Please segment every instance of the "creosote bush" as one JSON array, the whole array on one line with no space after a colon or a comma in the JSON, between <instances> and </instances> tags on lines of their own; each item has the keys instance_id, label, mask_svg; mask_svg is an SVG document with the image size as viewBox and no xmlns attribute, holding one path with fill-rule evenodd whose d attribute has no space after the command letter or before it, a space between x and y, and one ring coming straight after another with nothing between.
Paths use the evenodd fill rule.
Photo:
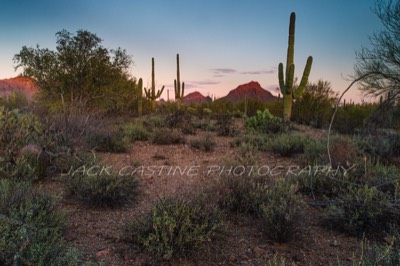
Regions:
<instances>
[{"instance_id":1,"label":"creosote bush","mask_svg":"<svg viewBox=\"0 0 400 266\"><path fill-rule=\"evenodd\" d=\"M139 141L145 141L149 139L150 135L150 134L148 131L141 123L137 122L135 123L128 123L124 125L123 126L122 128L125 136L128 138L130 142Z\"/></svg>"},{"instance_id":2,"label":"creosote bush","mask_svg":"<svg viewBox=\"0 0 400 266\"><path fill-rule=\"evenodd\" d=\"M192 148L198 149L203 151L210 152L214 151L215 147L217 144L215 140L211 135L207 135L207 136L197 139L191 141L190 144Z\"/></svg>"},{"instance_id":3,"label":"creosote bush","mask_svg":"<svg viewBox=\"0 0 400 266\"><path fill-rule=\"evenodd\" d=\"M153 144L165 145L176 144L184 144L186 141L182 133L179 131L175 129L163 128L158 128L152 133L151 140Z\"/></svg>"},{"instance_id":4,"label":"creosote bush","mask_svg":"<svg viewBox=\"0 0 400 266\"><path fill-rule=\"evenodd\" d=\"M245 175L241 176L227 175L229 176L222 176L220 184L220 194L221 192L219 203L222 208L230 211L234 211L242 213L247 213L259 216L262 214L261 207L266 201L268 196L267 193L269 186L266 179L262 177L254 177Z\"/></svg>"},{"instance_id":5,"label":"creosote bush","mask_svg":"<svg viewBox=\"0 0 400 266\"><path fill-rule=\"evenodd\" d=\"M282 178L276 180L273 186L272 186L266 191L265 200L261 205L262 218L265 223L266 228L270 237L279 242L286 242L292 238L300 217L301 217L301 211L305 204L301 195L297 194L298 186Z\"/></svg>"},{"instance_id":6,"label":"creosote bush","mask_svg":"<svg viewBox=\"0 0 400 266\"><path fill-rule=\"evenodd\" d=\"M57 204L54 198L42 193L34 192L28 183L16 182L12 180L0 180L0 265L82 265L81 256L74 250L67 245L62 236L62 230L65 220L65 216L58 211Z\"/></svg>"},{"instance_id":7,"label":"creosote bush","mask_svg":"<svg viewBox=\"0 0 400 266\"><path fill-rule=\"evenodd\" d=\"M271 138L266 145L266 149L282 156L287 157L291 156L295 154L299 154L304 152L304 149L308 142L308 140L304 137L297 135L292 135L284 133L279 135L274 138Z\"/></svg>"},{"instance_id":8,"label":"creosote bush","mask_svg":"<svg viewBox=\"0 0 400 266\"><path fill-rule=\"evenodd\" d=\"M63 177L71 194L78 199L94 207L118 207L130 199L135 199L139 192L138 189L138 182L135 176L127 175L119 175L115 173L110 173L100 170L103 167L99 165L96 169L100 171L92 173L89 170L82 168L82 170L78 169Z\"/></svg>"},{"instance_id":9,"label":"creosote bush","mask_svg":"<svg viewBox=\"0 0 400 266\"><path fill-rule=\"evenodd\" d=\"M159 200L151 210L139 219L127 224L125 231L128 240L154 255L157 260L169 260L176 256L184 254L187 252L195 251L202 247L205 243L212 241L219 236L222 231L224 223L221 211L215 206L208 205L204 202L175 198L165 198Z\"/></svg>"},{"instance_id":10,"label":"creosote bush","mask_svg":"<svg viewBox=\"0 0 400 266\"><path fill-rule=\"evenodd\" d=\"M334 226L349 233L357 235L362 235L366 233L382 235L383 232L389 228L391 224L397 224L400 220L399 211L397 207L386 198L385 194L375 188L375 187L362 186L353 186L342 193L332 202L326 214L327 221Z\"/></svg>"},{"instance_id":11,"label":"creosote bush","mask_svg":"<svg viewBox=\"0 0 400 266\"><path fill-rule=\"evenodd\" d=\"M126 138L121 130L111 127L112 128L106 127L101 127L99 128L94 128L89 131L86 137L86 141L88 148L93 149L97 151L104 152L123 152L127 151L128 146L129 142L128 138Z\"/></svg>"}]
</instances>

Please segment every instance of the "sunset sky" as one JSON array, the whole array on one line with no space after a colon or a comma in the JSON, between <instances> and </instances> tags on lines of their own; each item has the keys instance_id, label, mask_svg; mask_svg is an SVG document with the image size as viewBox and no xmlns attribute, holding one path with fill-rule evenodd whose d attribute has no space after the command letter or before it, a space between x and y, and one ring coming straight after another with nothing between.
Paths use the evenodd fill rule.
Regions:
<instances>
[{"instance_id":1,"label":"sunset sky","mask_svg":"<svg viewBox=\"0 0 400 266\"><path fill-rule=\"evenodd\" d=\"M13 77L21 73L14 71L13 56L20 51L22 46L34 46L38 44L43 48L55 49L55 33L63 29L75 33L78 29L88 30L103 39L103 46L110 49L120 47L133 56L134 64L131 70L131 75L138 78L142 77L145 85L151 83L151 58L155 57L157 87L165 86L173 96L173 82L176 77L176 54L180 53L181 81L185 81L187 89L185 95L196 90L205 95L223 96L239 85L252 81L258 81L262 87L271 91L278 86L277 67L280 62L286 62L289 18L291 11L296 12L296 29L295 52L296 76L301 77L308 56L313 55L314 61L309 81L321 79L330 81L336 91L343 91L350 82L345 79L353 73L353 67L356 62L354 53L363 46L369 46L368 37L382 27L380 21L371 10L374 4L374 0L173 0L120 0L116 1L98 0L1 0L0 19L0 79ZM346 96L359 102L359 93L356 87Z\"/></svg>"}]
</instances>

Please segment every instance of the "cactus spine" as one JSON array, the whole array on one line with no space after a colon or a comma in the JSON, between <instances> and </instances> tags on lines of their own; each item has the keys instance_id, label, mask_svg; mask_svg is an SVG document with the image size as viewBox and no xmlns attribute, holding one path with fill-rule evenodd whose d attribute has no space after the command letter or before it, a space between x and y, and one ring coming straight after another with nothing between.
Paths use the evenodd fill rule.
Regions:
<instances>
[{"instance_id":1,"label":"cactus spine","mask_svg":"<svg viewBox=\"0 0 400 266\"><path fill-rule=\"evenodd\" d=\"M136 91L137 100L138 110L138 115L141 116L142 116L142 109L143 103L142 105L143 87L143 82L141 77L138 82L138 83Z\"/></svg>"},{"instance_id":2,"label":"cactus spine","mask_svg":"<svg viewBox=\"0 0 400 266\"><path fill-rule=\"evenodd\" d=\"M292 12L290 17L289 34L287 57L285 77L283 71L283 65L284 64L280 63L278 69L278 74L280 89L282 93L283 97L283 121L286 123L290 122L293 100L299 98L302 94L308 82L308 78L310 73L313 59L310 55L307 60L307 61L300 84L296 90L293 90L295 65L294 64L294 51L295 29L295 14L296 13Z\"/></svg>"},{"instance_id":3,"label":"cactus spine","mask_svg":"<svg viewBox=\"0 0 400 266\"><path fill-rule=\"evenodd\" d=\"M165 86L162 87L160 91L159 89L156 94L155 83L155 75L154 58L152 58L152 84L151 89L144 89L145 91L146 97L151 101L151 105L153 109L154 108L156 99L158 99L161 95L163 91Z\"/></svg>"},{"instance_id":4,"label":"cactus spine","mask_svg":"<svg viewBox=\"0 0 400 266\"><path fill-rule=\"evenodd\" d=\"M184 83L183 81L181 86L180 80L180 76L179 61L179 54L177 54L177 78L175 81L174 79L175 96L175 100L179 101L178 102L178 106L180 104L184 96Z\"/></svg>"}]
</instances>

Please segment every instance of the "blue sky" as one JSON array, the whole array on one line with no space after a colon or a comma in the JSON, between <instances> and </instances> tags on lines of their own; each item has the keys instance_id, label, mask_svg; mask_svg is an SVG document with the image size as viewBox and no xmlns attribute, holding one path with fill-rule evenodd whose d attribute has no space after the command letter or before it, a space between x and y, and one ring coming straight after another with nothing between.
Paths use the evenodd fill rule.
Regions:
<instances>
[{"instance_id":1,"label":"blue sky","mask_svg":"<svg viewBox=\"0 0 400 266\"><path fill-rule=\"evenodd\" d=\"M120 0L116 1L98 0L0 0L2 7L0 11L0 79L16 76L20 71L14 72L12 57L24 46L37 46L55 49L55 33L63 29L75 33L78 29L88 30L103 39L103 45L110 49L120 47L126 49L129 54L133 56L134 64L131 70L131 75L138 78L142 77L145 85L151 82L151 58L155 57L157 87L165 86L173 96L173 82L176 77L176 54L180 53L181 78L187 86L186 94L196 90L206 95L222 96L239 85L253 80L259 82L263 88L273 90L278 84L277 67L280 62L286 62L289 16L292 11L296 12L296 29L295 52L296 76L301 77L308 55L313 55L314 61L309 81L321 79L330 81L336 91L343 91L349 83L345 78L353 73L353 67L356 62L354 53L363 46L369 46L368 37L382 27L379 20L371 10L374 4L373 0L178 0ZM346 97L358 101L359 93L356 87Z\"/></svg>"}]
</instances>

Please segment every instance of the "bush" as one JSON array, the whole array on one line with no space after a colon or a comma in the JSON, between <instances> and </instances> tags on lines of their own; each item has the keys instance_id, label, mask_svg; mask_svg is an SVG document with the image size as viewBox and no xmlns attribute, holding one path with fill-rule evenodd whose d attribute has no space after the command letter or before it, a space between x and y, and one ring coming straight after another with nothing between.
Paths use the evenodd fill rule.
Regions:
<instances>
[{"instance_id":1,"label":"bush","mask_svg":"<svg viewBox=\"0 0 400 266\"><path fill-rule=\"evenodd\" d=\"M0 265L81 265L82 261L76 251L72 250L64 241L61 232L64 224L65 216L58 212L55 200L46 194L32 192L29 184L25 183L19 183L9 180L0 180Z\"/></svg>"},{"instance_id":2,"label":"bush","mask_svg":"<svg viewBox=\"0 0 400 266\"><path fill-rule=\"evenodd\" d=\"M251 117L247 119L246 124L247 129L253 130L257 132L264 133L280 133L286 131L285 127L282 121L279 117L276 117L271 114L267 108L263 112L259 110L258 110L256 115Z\"/></svg>"},{"instance_id":3,"label":"bush","mask_svg":"<svg viewBox=\"0 0 400 266\"><path fill-rule=\"evenodd\" d=\"M296 185L290 183L283 179L278 179L272 187L266 191L266 199L262 205L261 204L262 217L269 232L269 235L275 240L281 242L285 242L293 238L293 234L299 219L301 215L301 211L304 206L303 198L300 195L296 194L298 189Z\"/></svg>"},{"instance_id":4,"label":"bush","mask_svg":"<svg viewBox=\"0 0 400 266\"><path fill-rule=\"evenodd\" d=\"M14 91L10 94L12 95L0 97L0 106L3 106L8 109L25 109L27 108L29 104L26 94L20 91Z\"/></svg>"},{"instance_id":5,"label":"bush","mask_svg":"<svg viewBox=\"0 0 400 266\"><path fill-rule=\"evenodd\" d=\"M177 110L170 114L168 114L165 120L165 124L170 128L177 129L177 128L181 130L183 134L189 134L193 135L197 132L196 131L191 122L192 120L192 115L188 112L182 109L178 110Z\"/></svg>"},{"instance_id":6,"label":"bush","mask_svg":"<svg viewBox=\"0 0 400 266\"><path fill-rule=\"evenodd\" d=\"M184 137L181 132L175 129L161 128L160 129L156 129L153 133L151 139L153 144L165 145L176 144L184 144L186 141Z\"/></svg>"},{"instance_id":7,"label":"bush","mask_svg":"<svg viewBox=\"0 0 400 266\"><path fill-rule=\"evenodd\" d=\"M208 135L204 137L199 139L193 140L190 143L191 147L197 149L208 152L214 151L216 144L217 144L215 140L212 136Z\"/></svg>"},{"instance_id":8,"label":"bush","mask_svg":"<svg viewBox=\"0 0 400 266\"><path fill-rule=\"evenodd\" d=\"M130 199L135 199L138 193L138 182L134 176L125 176L104 172L101 165L96 165L91 168L85 168L77 169L64 177L67 186L71 194L78 199L86 203L95 207L118 207ZM96 173L90 173L92 170Z\"/></svg>"},{"instance_id":9,"label":"bush","mask_svg":"<svg viewBox=\"0 0 400 266\"><path fill-rule=\"evenodd\" d=\"M122 131L114 128L104 127L99 128L94 128L88 132L86 138L86 142L89 148L97 151L104 152L123 152L127 151L127 148L129 144L128 138L125 137Z\"/></svg>"},{"instance_id":10,"label":"bush","mask_svg":"<svg viewBox=\"0 0 400 266\"><path fill-rule=\"evenodd\" d=\"M312 139L305 144L304 148L304 152L302 156L305 165L324 165L328 163L326 142L321 140L316 139Z\"/></svg>"},{"instance_id":11,"label":"bush","mask_svg":"<svg viewBox=\"0 0 400 266\"><path fill-rule=\"evenodd\" d=\"M231 175L229 176L221 177L221 192L222 194L219 201L220 206L225 209L231 211L236 211L242 213L247 213L259 216L261 215L261 206L267 199L267 191L269 187L265 178L260 177L238 176Z\"/></svg>"},{"instance_id":12,"label":"bush","mask_svg":"<svg viewBox=\"0 0 400 266\"><path fill-rule=\"evenodd\" d=\"M231 114L227 113L223 114L221 114L216 116L217 121L216 124L216 130L219 136L233 136L237 135L238 131L235 127L234 124L235 120L234 118Z\"/></svg>"},{"instance_id":13,"label":"bush","mask_svg":"<svg viewBox=\"0 0 400 266\"><path fill-rule=\"evenodd\" d=\"M336 135L331 138L330 145L330 154L332 163L332 167L345 166L352 164L357 158L360 152L357 146L356 146L351 138L343 137L345 136Z\"/></svg>"},{"instance_id":14,"label":"bush","mask_svg":"<svg viewBox=\"0 0 400 266\"><path fill-rule=\"evenodd\" d=\"M333 225L349 233L359 235L366 233L373 233L382 234L385 230L389 228L390 224L396 224L400 218L398 214L394 215L399 210L395 210L395 206L389 202L385 195L374 187L365 186L355 186L351 187L339 195L331 205L326 214L327 220Z\"/></svg>"},{"instance_id":15,"label":"bush","mask_svg":"<svg viewBox=\"0 0 400 266\"><path fill-rule=\"evenodd\" d=\"M365 137L360 137L355 139L356 144L360 150L374 161L388 161L394 156L400 155L400 135L395 133L389 132L381 132L381 134L364 136Z\"/></svg>"},{"instance_id":16,"label":"bush","mask_svg":"<svg viewBox=\"0 0 400 266\"><path fill-rule=\"evenodd\" d=\"M124 136L125 136L131 141L129 142L140 141L144 141L148 140L150 135L146 128L140 123L128 123L124 125L123 124L122 130L123 128Z\"/></svg>"},{"instance_id":17,"label":"bush","mask_svg":"<svg viewBox=\"0 0 400 266\"><path fill-rule=\"evenodd\" d=\"M364 122L370 114L377 107L373 104L365 104L361 105L347 104L347 105L339 107L335 117L334 123L332 125L333 129L337 130L339 133L346 134L352 134L364 127Z\"/></svg>"},{"instance_id":18,"label":"bush","mask_svg":"<svg viewBox=\"0 0 400 266\"><path fill-rule=\"evenodd\" d=\"M291 135L284 133L286 134L281 134L272 139L272 137L268 142L266 148L267 150L285 157L289 157L295 154L302 153L304 152L304 149L308 142L308 140L304 137L303 137L296 135Z\"/></svg>"},{"instance_id":19,"label":"bush","mask_svg":"<svg viewBox=\"0 0 400 266\"><path fill-rule=\"evenodd\" d=\"M194 251L210 241L219 235L224 224L222 214L215 206L209 206L202 202L198 202L174 198L162 199L154 206L152 210L143 217L130 223L126 227L126 235L128 235L128 240L142 247L148 252L152 253L159 260L169 260L175 256L187 252Z\"/></svg>"}]
</instances>

